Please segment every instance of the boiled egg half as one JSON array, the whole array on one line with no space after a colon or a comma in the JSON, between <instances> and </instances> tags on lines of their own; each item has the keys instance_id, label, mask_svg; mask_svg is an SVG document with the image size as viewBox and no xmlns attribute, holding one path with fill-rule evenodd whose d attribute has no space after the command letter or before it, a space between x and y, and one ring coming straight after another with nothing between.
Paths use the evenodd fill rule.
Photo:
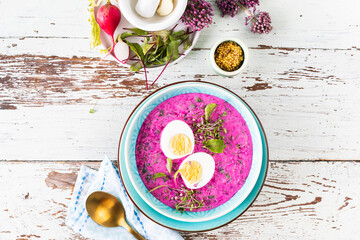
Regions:
<instances>
[{"instance_id":1,"label":"boiled egg half","mask_svg":"<svg viewBox=\"0 0 360 240\"><path fill-rule=\"evenodd\" d=\"M165 156L171 159L177 159L188 155L192 153L195 145L194 140L194 135L191 129L188 124L180 120L174 120L167 124L161 133L160 146Z\"/></svg>"},{"instance_id":2,"label":"boiled egg half","mask_svg":"<svg viewBox=\"0 0 360 240\"><path fill-rule=\"evenodd\" d=\"M181 164L179 168L180 173L185 184L187 188L193 189L197 189L202 187L206 185L210 181L214 174L215 170L215 162L212 156L206 153L202 152L197 152L187 157Z\"/></svg>"}]
</instances>

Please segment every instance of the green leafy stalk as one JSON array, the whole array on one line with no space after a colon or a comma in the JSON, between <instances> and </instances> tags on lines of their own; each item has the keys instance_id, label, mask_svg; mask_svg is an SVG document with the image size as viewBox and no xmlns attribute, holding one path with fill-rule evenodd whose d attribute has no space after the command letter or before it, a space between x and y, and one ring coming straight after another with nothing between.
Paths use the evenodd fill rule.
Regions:
<instances>
[{"instance_id":1,"label":"green leafy stalk","mask_svg":"<svg viewBox=\"0 0 360 240\"><path fill-rule=\"evenodd\" d=\"M177 181L176 180L177 176L180 172L181 171L179 168L179 170L175 172L174 176L175 186L177 186Z\"/></svg>"},{"instance_id":2,"label":"green leafy stalk","mask_svg":"<svg viewBox=\"0 0 360 240\"><path fill-rule=\"evenodd\" d=\"M167 162L166 167L169 173L170 174L171 174L172 168L172 160L173 159L167 158Z\"/></svg>"},{"instance_id":3,"label":"green leafy stalk","mask_svg":"<svg viewBox=\"0 0 360 240\"><path fill-rule=\"evenodd\" d=\"M163 187L170 187L167 185L161 185L159 186L158 186L148 191L150 194L151 192Z\"/></svg>"},{"instance_id":4,"label":"green leafy stalk","mask_svg":"<svg viewBox=\"0 0 360 240\"><path fill-rule=\"evenodd\" d=\"M151 177L155 180L160 177L166 177L166 175L167 174L160 172L155 174Z\"/></svg>"}]
</instances>

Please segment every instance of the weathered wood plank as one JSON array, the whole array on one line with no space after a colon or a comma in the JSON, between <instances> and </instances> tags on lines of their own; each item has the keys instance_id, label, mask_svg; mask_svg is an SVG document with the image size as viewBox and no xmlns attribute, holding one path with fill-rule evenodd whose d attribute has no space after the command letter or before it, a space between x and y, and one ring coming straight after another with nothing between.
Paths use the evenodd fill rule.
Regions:
<instances>
[{"instance_id":1,"label":"weathered wood plank","mask_svg":"<svg viewBox=\"0 0 360 240\"><path fill-rule=\"evenodd\" d=\"M123 125L130 112L142 98L149 93L145 89L142 73L133 74L113 61L98 63L98 58L84 57L50 57L34 55L12 56L0 55L0 109L5 110L0 112L0 141L4 150L0 152L0 159L15 160L35 159L33 160L100 159L104 152L115 159L117 142ZM207 61L208 50L199 49L190 53L186 59L178 64L169 68L157 83L155 88L181 80L204 80L220 84L233 90L246 100L254 109L263 123L269 140L271 158L280 160L313 159L360 159L359 137L358 139L360 112L355 109L360 103L360 87L358 65L357 61L360 57L360 50L334 50L287 48L279 48L268 46L260 46L250 49L251 55L249 65L241 75L233 78L225 78L214 75ZM94 104L97 112L89 115L89 110ZM155 79L157 71L149 73L150 79ZM30 106L43 108L26 108Z\"/></svg>"},{"instance_id":2,"label":"weathered wood plank","mask_svg":"<svg viewBox=\"0 0 360 240\"><path fill-rule=\"evenodd\" d=\"M274 27L273 32L268 35L260 36L249 31L249 27L244 26L245 13L238 14L235 18L228 17L222 18L215 4L215 0L210 0L215 10L214 24L203 32L204 37L200 39L200 46L209 47L220 36L233 35L241 37L252 47L262 44L280 47L331 48L350 48L354 46L359 47L357 39L360 39L360 21L356 10L360 7L359 1L343 0L341 5L336 1L313 1L309 0L292 2L284 0L272 1L262 1L259 9L270 12ZM69 38L84 39L83 43L88 47L90 27L87 9L88 1L55 0L50 2L39 0L28 2L0 1L0 23L3 27L0 33L0 39L12 38L15 45L20 38ZM82 50L87 48L77 48L70 44L60 48L62 51L83 57ZM54 47L50 39L46 48L40 45L34 47L43 52Z\"/></svg>"},{"instance_id":3,"label":"weathered wood plank","mask_svg":"<svg viewBox=\"0 0 360 240\"><path fill-rule=\"evenodd\" d=\"M357 221L360 217L360 208L357 204L360 200L358 171L360 171L360 162L272 162L265 185L260 195L254 204L244 215L225 227L205 233L183 233L185 239L271 239L275 238L330 239L355 239L357 232ZM81 163L96 168L100 165L96 162L0 162L0 187L3 195L0 199L0 239L7 239L23 238L28 239L79 239L77 235L64 224L67 206L71 197L72 188Z\"/></svg>"}]
</instances>

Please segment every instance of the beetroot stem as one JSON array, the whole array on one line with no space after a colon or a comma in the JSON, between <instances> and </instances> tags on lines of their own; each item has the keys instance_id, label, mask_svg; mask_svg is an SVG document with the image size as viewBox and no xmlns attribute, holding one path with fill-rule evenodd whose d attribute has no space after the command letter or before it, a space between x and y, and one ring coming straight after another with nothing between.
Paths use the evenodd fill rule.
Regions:
<instances>
[{"instance_id":1,"label":"beetroot stem","mask_svg":"<svg viewBox=\"0 0 360 240\"><path fill-rule=\"evenodd\" d=\"M172 33L174 29L179 25L178 24L174 25L174 27L169 31Z\"/></svg>"},{"instance_id":2,"label":"beetroot stem","mask_svg":"<svg viewBox=\"0 0 360 240\"><path fill-rule=\"evenodd\" d=\"M158 76L151 85L151 86L155 84L155 83L160 77L168 65L172 59L173 55L173 51L172 53L169 60L168 61Z\"/></svg>"},{"instance_id":3,"label":"beetroot stem","mask_svg":"<svg viewBox=\"0 0 360 240\"><path fill-rule=\"evenodd\" d=\"M138 53L137 49L135 49L143 66L145 75L146 84L146 88L148 91L148 82L146 68L144 63L141 57L140 56L139 51Z\"/></svg>"}]
</instances>

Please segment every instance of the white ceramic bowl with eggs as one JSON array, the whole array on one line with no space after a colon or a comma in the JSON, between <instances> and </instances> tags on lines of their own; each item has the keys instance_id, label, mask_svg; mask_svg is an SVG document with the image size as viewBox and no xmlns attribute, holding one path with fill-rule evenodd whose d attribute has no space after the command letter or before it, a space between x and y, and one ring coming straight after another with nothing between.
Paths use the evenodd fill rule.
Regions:
<instances>
[{"instance_id":1,"label":"white ceramic bowl with eggs","mask_svg":"<svg viewBox=\"0 0 360 240\"><path fill-rule=\"evenodd\" d=\"M177 21L181 18L186 8L187 4L187 0L173 0L173 10L169 15L165 16L161 16L156 13L150 18L143 17L139 15L135 8L138 0L118 0L119 7L122 14L129 22L136 27L146 31L158 31L166 29L175 25Z\"/></svg>"}]
</instances>

